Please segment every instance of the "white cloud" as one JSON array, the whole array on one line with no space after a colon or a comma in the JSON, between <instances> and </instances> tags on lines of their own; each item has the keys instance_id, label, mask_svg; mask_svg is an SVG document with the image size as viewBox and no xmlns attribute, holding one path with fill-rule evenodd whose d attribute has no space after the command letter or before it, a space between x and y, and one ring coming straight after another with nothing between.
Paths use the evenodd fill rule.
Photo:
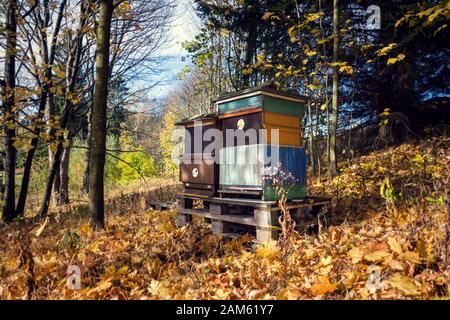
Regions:
<instances>
[{"instance_id":1,"label":"white cloud","mask_svg":"<svg viewBox=\"0 0 450 320\"><path fill-rule=\"evenodd\" d=\"M179 82L178 75L183 69L187 65L191 64L190 58L187 57L187 52L182 47L182 42L193 40L195 36L199 31L201 23L193 8L193 0L176 0L175 16L169 29L167 42L162 48L158 50L157 55L167 58L161 66L162 70L159 74L152 77L149 81L163 81L148 92L150 98L160 98L166 96L171 89L177 86ZM184 61L182 57L186 58Z\"/></svg>"},{"instance_id":2,"label":"white cloud","mask_svg":"<svg viewBox=\"0 0 450 320\"><path fill-rule=\"evenodd\" d=\"M165 46L159 52L160 55L168 55L172 56L174 55L181 56L186 54L185 50L181 47L183 42L193 40L195 36L199 31L200 21L194 10L192 0L177 0L175 11L175 16L170 27L168 35L169 40Z\"/></svg>"}]
</instances>

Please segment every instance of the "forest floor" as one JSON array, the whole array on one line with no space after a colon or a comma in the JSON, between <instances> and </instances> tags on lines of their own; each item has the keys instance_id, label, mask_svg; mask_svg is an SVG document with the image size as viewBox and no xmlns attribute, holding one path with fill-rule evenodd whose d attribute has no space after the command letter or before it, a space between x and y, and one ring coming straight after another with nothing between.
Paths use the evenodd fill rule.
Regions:
<instances>
[{"instance_id":1,"label":"forest floor","mask_svg":"<svg viewBox=\"0 0 450 320\"><path fill-rule=\"evenodd\" d=\"M175 228L175 211L135 210L130 213L108 214L105 231L92 231L85 213L76 214L76 208L55 213L48 220L37 223L20 223L0 227L0 299L258 299L449 299L450 268L448 258L448 206L446 197L450 174L450 138L432 138L374 152L356 159L341 170L341 175L330 182L310 179L311 194L329 194L337 200L334 225L318 234L295 234L289 256L284 260L280 260L280 250L275 241L262 246L247 246L248 237L229 241L221 241L210 233L207 225L198 219L191 227ZM69 264L81 267L81 289L70 289L67 284ZM133 199L122 195L124 206L135 206Z\"/></svg>"}]
</instances>

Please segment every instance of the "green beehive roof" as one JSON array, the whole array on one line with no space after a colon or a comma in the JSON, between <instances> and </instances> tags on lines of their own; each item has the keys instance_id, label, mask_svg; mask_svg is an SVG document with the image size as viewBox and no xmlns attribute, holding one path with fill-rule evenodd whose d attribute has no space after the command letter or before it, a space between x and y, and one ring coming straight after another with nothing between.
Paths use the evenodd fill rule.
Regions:
<instances>
[{"instance_id":1,"label":"green beehive roof","mask_svg":"<svg viewBox=\"0 0 450 320\"><path fill-rule=\"evenodd\" d=\"M273 85L262 85L222 95L215 100L214 101L216 104L219 114L230 113L255 108L261 108L265 111L279 113L289 115L302 117L304 113L304 106L306 102L306 98L293 92L279 91L275 89Z\"/></svg>"}]
</instances>

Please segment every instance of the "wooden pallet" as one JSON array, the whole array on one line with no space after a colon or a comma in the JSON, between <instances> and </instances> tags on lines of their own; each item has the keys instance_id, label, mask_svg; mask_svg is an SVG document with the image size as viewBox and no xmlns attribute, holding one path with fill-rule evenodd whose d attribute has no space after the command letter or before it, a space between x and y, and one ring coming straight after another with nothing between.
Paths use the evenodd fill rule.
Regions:
<instances>
[{"instance_id":1,"label":"wooden pallet","mask_svg":"<svg viewBox=\"0 0 450 320\"><path fill-rule=\"evenodd\" d=\"M278 239L280 229L278 222L278 218L280 214L280 210L275 201L265 201L254 199L230 198L225 198L215 197L206 199L193 196L187 196L182 194L177 196L177 213L176 224L180 227L192 222L192 216L197 216L202 217L211 221L212 228L212 232L223 237L232 238L244 233L248 233L254 236L257 242L264 242ZM290 211L292 217L297 223L297 230L302 231L305 227L315 223L313 222L321 218L321 223L326 226L331 224L331 199L325 198L306 198L292 201L287 203L287 207ZM203 208L194 208L194 200L202 200L204 205Z\"/></svg>"}]
</instances>

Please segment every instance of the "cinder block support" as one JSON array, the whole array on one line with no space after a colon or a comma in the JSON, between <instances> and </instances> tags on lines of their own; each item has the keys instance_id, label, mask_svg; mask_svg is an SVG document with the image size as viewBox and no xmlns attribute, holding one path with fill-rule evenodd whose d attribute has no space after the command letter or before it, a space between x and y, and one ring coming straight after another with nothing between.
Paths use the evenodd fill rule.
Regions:
<instances>
[{"instance_id":1,"label":"cinder block support","mask_svg":"<svg viewBox=\"0 0 450 320\"><path fill-rule=\"evenodd\" d=\"M191 217L192 216L180 213L179 213L178 212L176 218L175 223L177 227L182 227L186 225L190 222L192 221Z\"/></svg>"},{"instance_id":2,"label":"cinder block support","mask_svg":"<svg viewBox=\"0 0 450 320\"><path fill-rule=\"evenodd\" d=\"M272 240L277 240L278 238L279 233L278 230L272 228L268 228L256 227L256 238L257 242L261 243L265 243Z\"/></svg>"},{"instance_id":3,"label":"cinder block support","mask_svg":"<svg viewBox=\"0 0 450 320\"><path fill-rule=\"evenodd\" d=\"M212 226L211 230L214 235L218 235L221 236L224 234L229 232L229 224L230 223L219 220L212 220Z\"/></svg>"},{"instance_id":4,"label":"cinder block support","mask_svg":"<svg viewBox=\"0 0 450 320\"><path fill-rule=\"evenodd\" d=\"M221 236L224 234L229 232L229 223L220 220L214 219L211 222L212 227L211 228L212 234ZM209 207L209 211L211 214L222 215L227 214L229 213L229 209L228 205L224 204L216 203L210 203Z\"/></svg>"},{"instance_id":5,"label":"cinder block support","mask_svg":"<svg viewBox=\"0 0 450 320\"><path fill-rule=\"evenodd\" d=\"M192 209L193 207L193 199L179 198L177 200L177 214L176 218L175 223L177 227L182 227L186 225L187 224L192 222L192 216L187 214L182 213L183 208L184 209Z\"/></svg>"},{"instance_id":6,"label":"cinder block support","mask_svg":"<svg viewBox=\"0 0 450 320\"><path fill-rule=\"evenodd\" d=\"M271 207L267 207L263 208L255 208L253 213L259 227L268 228L275 225L275 226L278 225L278 215L279 215L278 211L273 211L272 212Z\"/></svg>"},{"instance_id":7,"label":"cinder block support","mask_svg":"<svg viewBox=\"0 0 450 320\"><path fill-rule=\"evenodd\" d=\"M223 215L224 214L228 214L229 212L229 206L225 204L215 203L210 203L209 208L209 212L213 214Z\"/></svg>"}]
</instances>

